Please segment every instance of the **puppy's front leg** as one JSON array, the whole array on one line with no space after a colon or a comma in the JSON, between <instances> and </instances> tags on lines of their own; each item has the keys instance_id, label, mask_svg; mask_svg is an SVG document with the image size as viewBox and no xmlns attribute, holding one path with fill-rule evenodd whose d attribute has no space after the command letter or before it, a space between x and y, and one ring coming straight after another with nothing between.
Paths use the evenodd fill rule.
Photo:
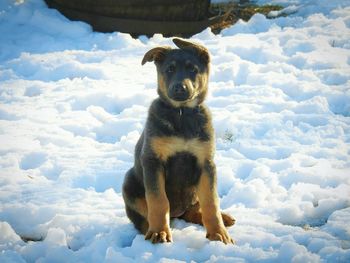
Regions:
<instances>
[{"instance_id":1,"label":"puppy's front leg","mask_svg":"<svg viewBox=\"0 0 350 263\"><path fill-rule=\"evenodd\" d=\"M165 178L164 169L159 159L153 158L143 158L142 162L144 174L144 180L146 199L148 211L147 219L149 224L148 230L145 236L145 239L149 239L153 243L172 242L172 238L170 229L169 225L170 219L170 207L168 199L166 194L165 187Z\"/></svg>"},{"instance_id":2,"label":"puppy's front leg","mask_svg":"<svg viewBox=\"0 0 350 263\"><path fill-rule=\"evenodd\" d=\"M216 171L215 164L211 161L206 161L202 171L198 187L198 196L201 209L202 213L202 217L203 225L206 227L207 233L206 237L210 240L223 241L225 244L234 243L233 239L229 235L224 225L219 206L219 200L216 187Z\"/></svg>"}]
</instances>

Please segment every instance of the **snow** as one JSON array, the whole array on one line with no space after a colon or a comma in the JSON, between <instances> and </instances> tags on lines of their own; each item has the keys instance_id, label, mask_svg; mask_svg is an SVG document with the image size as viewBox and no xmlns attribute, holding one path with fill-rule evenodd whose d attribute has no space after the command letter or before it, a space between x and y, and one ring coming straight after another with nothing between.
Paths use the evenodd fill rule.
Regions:
<instances>
[{"instance_id":1,"label":"snow","mask_svg":"<svg viewBox=\"0 0 350 263\"><path fill-rule=\"evenodd\" d=\"M268 20L262 15L254 15L249 22L240 21L216 36L207 29L191 38L208 47L212 55L210 93L206 102L212 112L216 135L218 184L221 208L235 217L238 222L228 231L238 244L233 246L207 241L203 227L176 220L172 221L173 243L153 245L137 232L126 216L121 191L124 174L133 165L133 149L142 131L150 102L156 97L156 76L154 64L141 65L142 54L156 45L171 45L171 39L158 35L133 39L128 34L92 32L91 27L83 22L71 22L53 9L48 9L42 0L2 0L0 6L0 262L306 262L350 262L350 98L350 6L347 0L323 1L273 1L261 0L257 2L282 4L289 16Z\"/></svg>"}]
</instances>

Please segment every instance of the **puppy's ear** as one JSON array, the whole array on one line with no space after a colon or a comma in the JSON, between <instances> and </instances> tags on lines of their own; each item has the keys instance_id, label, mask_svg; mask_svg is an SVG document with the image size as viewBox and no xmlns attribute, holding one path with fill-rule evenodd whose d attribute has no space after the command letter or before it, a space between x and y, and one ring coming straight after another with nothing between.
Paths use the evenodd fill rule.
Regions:
<instances>
[{"instance_id":1,"label":"puppy's ear","mask_svg":"<svg viewBox=\"0 0 350 263\"><path fill-rule=\"evenodd\" d=\"M157 47L152 49L145 53L141 63L143 65L147 62L153 62L151 61L160 62L163 60L164 60L166 54L170 49L171 51L171 47L165 46L161 46L163 47Z\"/></svg>"},{"instance_id":2,"label":"puppy's ear","mask_svg":"<svg viewBox=\"0 0 350 263\"><path fill-rule=\"evenodd\" d=\"M178 47L181 49L187 49L194 50L205 63L209 63L210 61L210 55L208 49L201 45L193 42L188 41L178 38L174 38L173 41L177 47Z\"/></svg>"}]
</instances>

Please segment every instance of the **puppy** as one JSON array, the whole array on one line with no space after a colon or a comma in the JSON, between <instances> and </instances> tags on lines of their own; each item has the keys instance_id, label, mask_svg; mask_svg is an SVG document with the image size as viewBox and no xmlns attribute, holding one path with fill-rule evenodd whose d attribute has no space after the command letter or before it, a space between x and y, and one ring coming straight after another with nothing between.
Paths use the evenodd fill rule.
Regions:
<instances>
[{"instance_id":1,"label":"puppy","mask_svg":"<svg viewBox=\"0 0 350 263\"><path fill-rule=\"evenodd\" d=\"M172 40L179 49L164 46L151 49L143 56L142 65L153 60L157 68L158 88L158 98L154 100L149 109L148 116L144 130L135 148L135 156L134 165L125 176L123 187L123 196L128 217L134 224L136 228L154 243L171 242L172 236L169 225L171 218L180 218L190 222L204 225L207 231L206 237L210 240L222 241L226 244L234 243L224 226L232 226L235 221L231 216L220 212L216 181L216 169L213 161L215 149L214 133L210 113L208 109L203 103L207 93L208 85L210 55L206 48L197 44L176 38Z\"/></svg>"}]
</instances>

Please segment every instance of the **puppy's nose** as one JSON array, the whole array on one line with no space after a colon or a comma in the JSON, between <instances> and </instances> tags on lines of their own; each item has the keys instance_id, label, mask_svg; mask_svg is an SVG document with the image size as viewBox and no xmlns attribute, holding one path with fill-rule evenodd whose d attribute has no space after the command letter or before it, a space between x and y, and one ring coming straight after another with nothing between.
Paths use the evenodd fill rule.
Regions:
<instances>
[{"instance_id":1,"label":"puppy's nose","mask_svg":"<svg viewBox=\"0 0 350 263\"><path fill-rule=\"evenodd\" d=\"M175 84L173 88L174 89L174 93L178 95L182 95L186 93L187 91L187 86L181 83L177 83L179 84Z\"/></svg>"}]
</instances>

